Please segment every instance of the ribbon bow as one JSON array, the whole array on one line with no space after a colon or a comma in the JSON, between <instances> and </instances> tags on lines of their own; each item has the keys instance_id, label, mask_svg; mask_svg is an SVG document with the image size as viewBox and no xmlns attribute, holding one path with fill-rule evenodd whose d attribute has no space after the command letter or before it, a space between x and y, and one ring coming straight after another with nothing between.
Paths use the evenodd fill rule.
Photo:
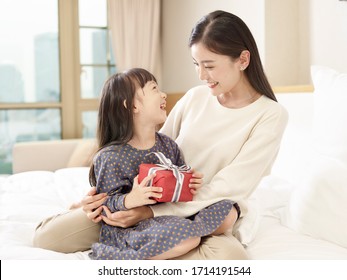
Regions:
<instances>
[{"instance_id":1,"label":"ribbon bow","mask_svg":"<svg viewBox=\"0 0 347 280\"><path fill-rule=\"evenodd\" d=\"M179 167L173 164L171 160L165 157L163 153L159 152L150 152L157 156L161 164L156 164L156 167L153 167L149 169L148 175L150 175L156 173L156 171L163 170L170 170L174 173L173 174L176 179L176 184L173 195L171 201L172 202L178 202L180 197L183 185L184 177L183 173L181 172L187 172L191 170L191 166L183 165ZM149 183L149 185L153 185L153 178Z\"/></svg>"}]
</instances>

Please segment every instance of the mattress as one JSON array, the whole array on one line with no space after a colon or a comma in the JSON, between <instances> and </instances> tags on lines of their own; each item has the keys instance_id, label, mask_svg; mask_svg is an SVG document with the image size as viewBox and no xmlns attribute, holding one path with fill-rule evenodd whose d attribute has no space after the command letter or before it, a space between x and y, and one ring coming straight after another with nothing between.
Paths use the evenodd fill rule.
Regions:
<instances>
[{"instance_id":1,"label":"mattress","mask_svg":"<svg viewBox=\"0 0 347 280\"><path fill-rule=\"evenodd\" d=\"M88 260L88 252L79 252L68 254L64 254L32 247L32 240L35 229L39 222L48 216L64 212L74 202L78 201L85 195L89 188L88 176L89 168L67 168L58 170L54 172L44 171L31 171L0 178L0 260ZM334 259L347 260L347 249L329 242L298 233L281 224L281 216L293 186L287 181L273 175L263 179L253 197L257 205L258 228L253 239L246 248L251 259L258 260L296 260L300 259L313 260Z\"/></svg>"}]
</instances>

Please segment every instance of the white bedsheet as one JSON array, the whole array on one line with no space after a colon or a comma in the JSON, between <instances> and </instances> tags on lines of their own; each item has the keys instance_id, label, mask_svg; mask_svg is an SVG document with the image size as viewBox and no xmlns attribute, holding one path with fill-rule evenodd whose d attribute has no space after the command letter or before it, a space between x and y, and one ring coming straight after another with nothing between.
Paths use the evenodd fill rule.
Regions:
<instances>
[{"instance_id":1,"label":"white bedsheet","mask_svg":"<svg viewBox=\"0 0 347 280\"><path fill-rule=\"evenodd\" d=\"M55 172L39 171L26 172L6 177L0 177L0 259L48 259L52 260L59 259L88 259L88 252L79 252L71 254L64 254L32 247L32 239L35 228L41 220L51 215L65 211L71 203L79 200L89 190L88 175L88 168L66 168ZM259 228L254 240L248 245L247 250L251 258L271 260L280 259L347 259L347 249L325 241L312 238L295 232L281 225L280 220L281 211L288 200L290 192L293 186L289 183L274 176L264 179L255 194L259 208Z\"/></svg>"},{"instance_id":2,"label":"white bedsheet","mask_svg":"<svg viewBox=\"0 0 347 280\"><path fill-rule=\"evenodd\" d=\"M66 211L72 202L79 201L87 191L89 187L88 178L88 168L67 168L55 172L41 171L33 171L16 174L5 178L0 178L0 259L48 259L52 260L59 259L88 259L87 253L78 252L71 254L64 254L32 247L32 240L35 229L40 221L49 216Z\"/></svg>"},{"instance_id":3,"label":"white bedsheet","mask_svg":"<svg viewBox=\"0 0 347 280\"><path fill-rule=\"evenodd\" d=\"M347 249L333 243L311 237L307 235L300 234L281 224L281 216L284 215L284 208L288 202L291 192L296 186L278 177L272 175L264 179L256 191L256 195L259 206L260 223L255 239L251 242L247 249L251 259L266 260L347 260Z\"/></svg>"}]
</instances>

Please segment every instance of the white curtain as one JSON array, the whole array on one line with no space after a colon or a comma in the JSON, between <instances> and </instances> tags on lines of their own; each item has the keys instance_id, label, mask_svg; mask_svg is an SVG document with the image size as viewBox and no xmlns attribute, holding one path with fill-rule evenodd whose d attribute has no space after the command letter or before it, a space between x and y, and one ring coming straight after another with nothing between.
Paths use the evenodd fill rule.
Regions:
<instances>
[{"instance_id":1,"label":"white curtain","mask_svg":"<svg viewBox=\"0 0 347 280\"><path fill-rule=\"evenodd\" d=\"M111 34L112 46L114 53L118 71L122 71L134 67L140 67L148 70L155 75L159 81L161 77L161 56L160 33L160 0L108 0L109 22L109 26Z\"/></svg>"}]
</instances>

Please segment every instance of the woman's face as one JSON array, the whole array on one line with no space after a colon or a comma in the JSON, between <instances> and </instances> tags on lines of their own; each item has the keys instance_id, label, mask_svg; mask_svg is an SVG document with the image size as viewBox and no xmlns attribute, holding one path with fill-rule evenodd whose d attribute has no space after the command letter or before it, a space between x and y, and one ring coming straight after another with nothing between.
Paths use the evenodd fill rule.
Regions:
<instances>
[{"instance_id":1,"label":"woman's face","mask_svg":"<svg viewBox=\"0 0 347 280\"><path fill-rule=\"evenodd\" d=\"M241 78L241 73L240 69L241 65L239 59L233 61L229 56L222 55L214 53L210 51L201 43L196 43L191 48L191 52L196 69L200 80L205 82L210 89L213 95L217 96L223 93L228 93L237 90L240 84Z\"/></svg>"}]
</instances>

